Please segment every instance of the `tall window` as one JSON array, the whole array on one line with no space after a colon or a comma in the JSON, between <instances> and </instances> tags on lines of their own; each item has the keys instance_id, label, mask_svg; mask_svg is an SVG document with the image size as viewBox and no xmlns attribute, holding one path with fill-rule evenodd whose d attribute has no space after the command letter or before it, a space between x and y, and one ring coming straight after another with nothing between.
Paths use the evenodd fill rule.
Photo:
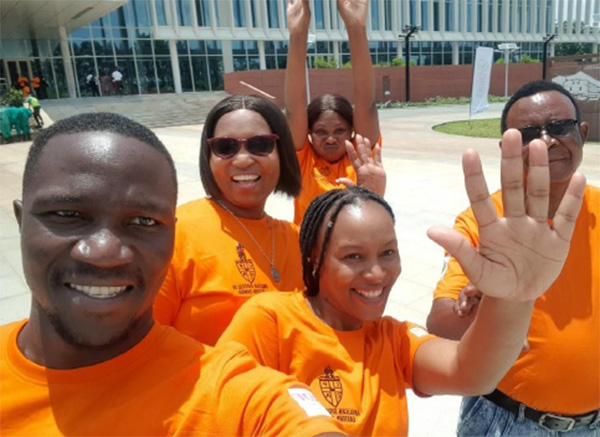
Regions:
<instances>
[{"instance_id":1,"label":"tall window","mask_svg":"<svg viewBox=\"0 0 600 437\"><path fill-rule=\"evenodd\" d=\"M155 4L156 13L157 19L157 25L160 26L166 26L167 24L165 6L165 1L163 0L154 0Z\"/></svg>"},{"instance_id":2,"label":"tall window","mask_svg":"<svg viewBox=\"0 0 600 437\"><path fill-rule=\"evenodd\" d=\"M379 5L379 1L381 0L371 0L370 2L371 22L371 26L373 30L380 30L380 22Z\"/></svg>"},{"instance_id":3,"label":"tall window","mask_svg":"<svg viewBox=\"0 0 600 437\"><path fill-rule=\"evenodd\" d=\"M319 29L325 29L324 16L324 9L323 0L314 0L314 4L315 8L314 12L316 28Z\"/></svg>"},{"instance_id":4,"label":"tall window","mask_svg":"<svg viewBox=\"0 0 600 437\"><path fill-rule=\"evenodd\" d=\"M454 4L452 0L445 0L445 30L448 31L455 31L454 26Z\"/></svg>"},{"instance_id":5,"label":"tall window","mask_svg":"<svg viewBox=\"0 0 600 437\"><path fill-rule=\"evenodd\" d=\"M267 0L267 5L268 27L271 28L279 28L279 15L277 6L278 0Z\"/></svg>"},{"instance_id":6,"label":"tall window","mask_svg":"<svg viewBox=\"0 0 600 437\"><path fill-rule=\"evenodd\" d=\"M176 0L178 22L180 26L192 26L192 21L191 17L189 0Z\"/></svg>"},{"instance_id":7,"label":"tall window","mask_svg":"<svg viewBox=\"0 0 600 437\"><path fill-rule=\"evenodd\" d=\"M246 17L245 4L244 0L233 0L233 8L235 27L246 27Z\"/></svg>"},{"instance_id":8,"label":"tall window","mask_svg":"<svg viewBox=\"0 0 600 437\"><path fill-rule=\"evenodd\" d=\"M209 3L208 5L209 0L195 0L197 20L198 26L207 27L211 25L210 14Z\"/></svg>"}]
</instances>

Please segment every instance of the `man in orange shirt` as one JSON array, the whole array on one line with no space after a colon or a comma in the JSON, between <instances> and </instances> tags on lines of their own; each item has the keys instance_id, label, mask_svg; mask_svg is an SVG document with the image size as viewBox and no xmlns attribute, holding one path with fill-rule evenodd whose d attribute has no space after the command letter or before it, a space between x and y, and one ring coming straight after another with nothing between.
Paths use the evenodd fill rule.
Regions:
<instances>
[{"instance_id":1,"label":"man in orange shirt","mask_svg":"<svg viewBox=\"0 0 600 437\"><path fill-rule=\"evenodd\" d=\"M13 203L20 230L24 272L33 297L29 319L0 327L0 435L285 435L339 433L339 427L305 387L294 379L258 366L243 347L231 344L222 349L209 348L165 326L153 322L152 303L166 273L173 250L177 185L174 164L166 148L151 131L139 124L114 113L84 114L60 121L42 132L32 145L25 166L22 199Z\"/></svg>"},{"instance_id":2,"label":"man in orange shirt","mask_svg":"<svg viewBox=\"0 0 600 437\"><path fill-rule=\"evenodd\" d=\"M600 266L600 189L587 185L583 205L576 221L569 254L561 273L547 292L536 301L525 350L494 391L486 396L463 399L458 428L458 436L500 435L505 436L554 436L567 431L569 436L600 436ZM527 84L515 93L504 109L502 116L502 132L512 127L521 130L527 172L529 142L539 137L547 143L550 166L550 198L547 219L554 220L557 206L563 198L569 180L581 163L583 146L588 132L587 123L581 121L577 104L568 91L555 83L539 81ZM427 325L431 333L453 339L459 339L477 314L479 297L454 258L450 258L442 278L438 283ZM466 236L475 247L479 242L479 234L470 208L458 216L454 228ZM497 192L492 198L499 215L503 210L502 192Z\"/></svg>"}]
</instances>

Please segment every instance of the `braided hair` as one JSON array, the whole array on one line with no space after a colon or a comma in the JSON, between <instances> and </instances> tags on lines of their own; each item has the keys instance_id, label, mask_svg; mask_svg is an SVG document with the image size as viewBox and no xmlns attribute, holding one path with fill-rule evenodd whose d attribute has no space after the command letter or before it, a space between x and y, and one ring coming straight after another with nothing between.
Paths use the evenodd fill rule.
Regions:
<instances>
[{"instance_id":1,"label":"braided hair","mask_svg":"<svg viewBox=\"0 0 600 437\"><path fill-rule=\"evenodd\" d=\"M320 273L325 253L337 218L342 209L347 205L356 205L369 201L373 201L384 207L395 222L394 214L389 204L380 196L368 190L357 186L346 189L336 189L325 192L313 200L305 213L299 235L302 260L303 276L307 296L316 296L319 292ZM323 238L320 253L316 259L312 259L313 253L318 242L319 232L328 213L329 217Z\"/></svg>"}]
</instances>

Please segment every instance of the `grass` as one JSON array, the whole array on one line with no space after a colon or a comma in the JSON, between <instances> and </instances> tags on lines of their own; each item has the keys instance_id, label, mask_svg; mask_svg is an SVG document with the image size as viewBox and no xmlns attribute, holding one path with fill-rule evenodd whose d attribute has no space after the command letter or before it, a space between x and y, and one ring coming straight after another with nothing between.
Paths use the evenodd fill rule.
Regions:
<instances>
[{"instance_id":1,"label":"grass","mask_svg":"<svg viewBox=\"0 0 600 437\"><path fill-rule=\"evenodd\" d=\"M492 119L482 119L451 122L440 124L433 127L434 131L455 135L460 135L469 137L501 139L500 128L500 118L496 118ZM585 145L600 146L600 142L592 141L586 141Z\"/></svg>"},{"instance_id":2,"label":"grass","mask_svg":"<svg viewBox=\"0 0 600 437\"><path fill-rule=\"evenodd\" d=\"M480 119L468 121L461 121L444 123L433 127L434 130L442 133L472 137L483 138L492 138L499 139L501 138L500 129L500 118L494 118L492 119Z\"/></svg>"},{"instance_id":3,"label":"grass","mask_svg":"<svg viewBox=\"0 0 600 437\"><path fill-rule=\"evenodd\" d=\"M455 104L470 104L470 97L446 97L436 96L428 99L424 102L388 102L385 104L378 104L378 109L394 108L417 107L422 107ZM490 103L497 102L505 102L509 100L503 97L495 96L488 96L488 100Z\"/></svg>"}]
</instances>

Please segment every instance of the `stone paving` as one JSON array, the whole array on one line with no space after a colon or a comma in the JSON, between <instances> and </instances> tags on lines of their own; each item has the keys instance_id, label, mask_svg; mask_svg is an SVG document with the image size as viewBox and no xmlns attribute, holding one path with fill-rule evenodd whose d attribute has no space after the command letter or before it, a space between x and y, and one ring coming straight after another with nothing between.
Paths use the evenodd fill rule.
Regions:
<instances>
[{"instance_id":1,"label":"stone paving","mask_svg":"<svg viewBox=\"0 0 600 437\"><path fill-rule=\"evenodd\" d=\"M432 126L443 122L468 119L468 106L453 105L422 108L388 109L379 111L384 148L384 163L388 176L387 199L395 209L402 262L402 273L391 294L385 313L400 319L423 324L431 306L432 292L441 272L443 251L427 238L426 231L431 225L440 224L452 226L455 216L467 206L467 197L464 190L461 163L461 152L468 147L476 149L480 154L490 190L499 188L499 170L500 154L497 140L468 138L443 134L433 131ZM22 171L29 143L0 145L0 324L28 316L30 296L22 274L18 232L12 211L12 200L20 197ZM175 161L179 177L180 203L203 196L198 169L198 151L202 124L158 128L154 130L171 152ZM410 436L454 436L460 398L455 396L440 396L422 399L409 392ZM600 186L600 147L596 144L585 147L581 170L588 178L588 183ZM267 209L272 216L292 220L293 211L291 200L276 196L268 201ZM503 104L492 104L487 112L475 118L499 117ZM73 106L84 108L91 98L85 104L78 100Z\"/></svg>"}]
</instances>

